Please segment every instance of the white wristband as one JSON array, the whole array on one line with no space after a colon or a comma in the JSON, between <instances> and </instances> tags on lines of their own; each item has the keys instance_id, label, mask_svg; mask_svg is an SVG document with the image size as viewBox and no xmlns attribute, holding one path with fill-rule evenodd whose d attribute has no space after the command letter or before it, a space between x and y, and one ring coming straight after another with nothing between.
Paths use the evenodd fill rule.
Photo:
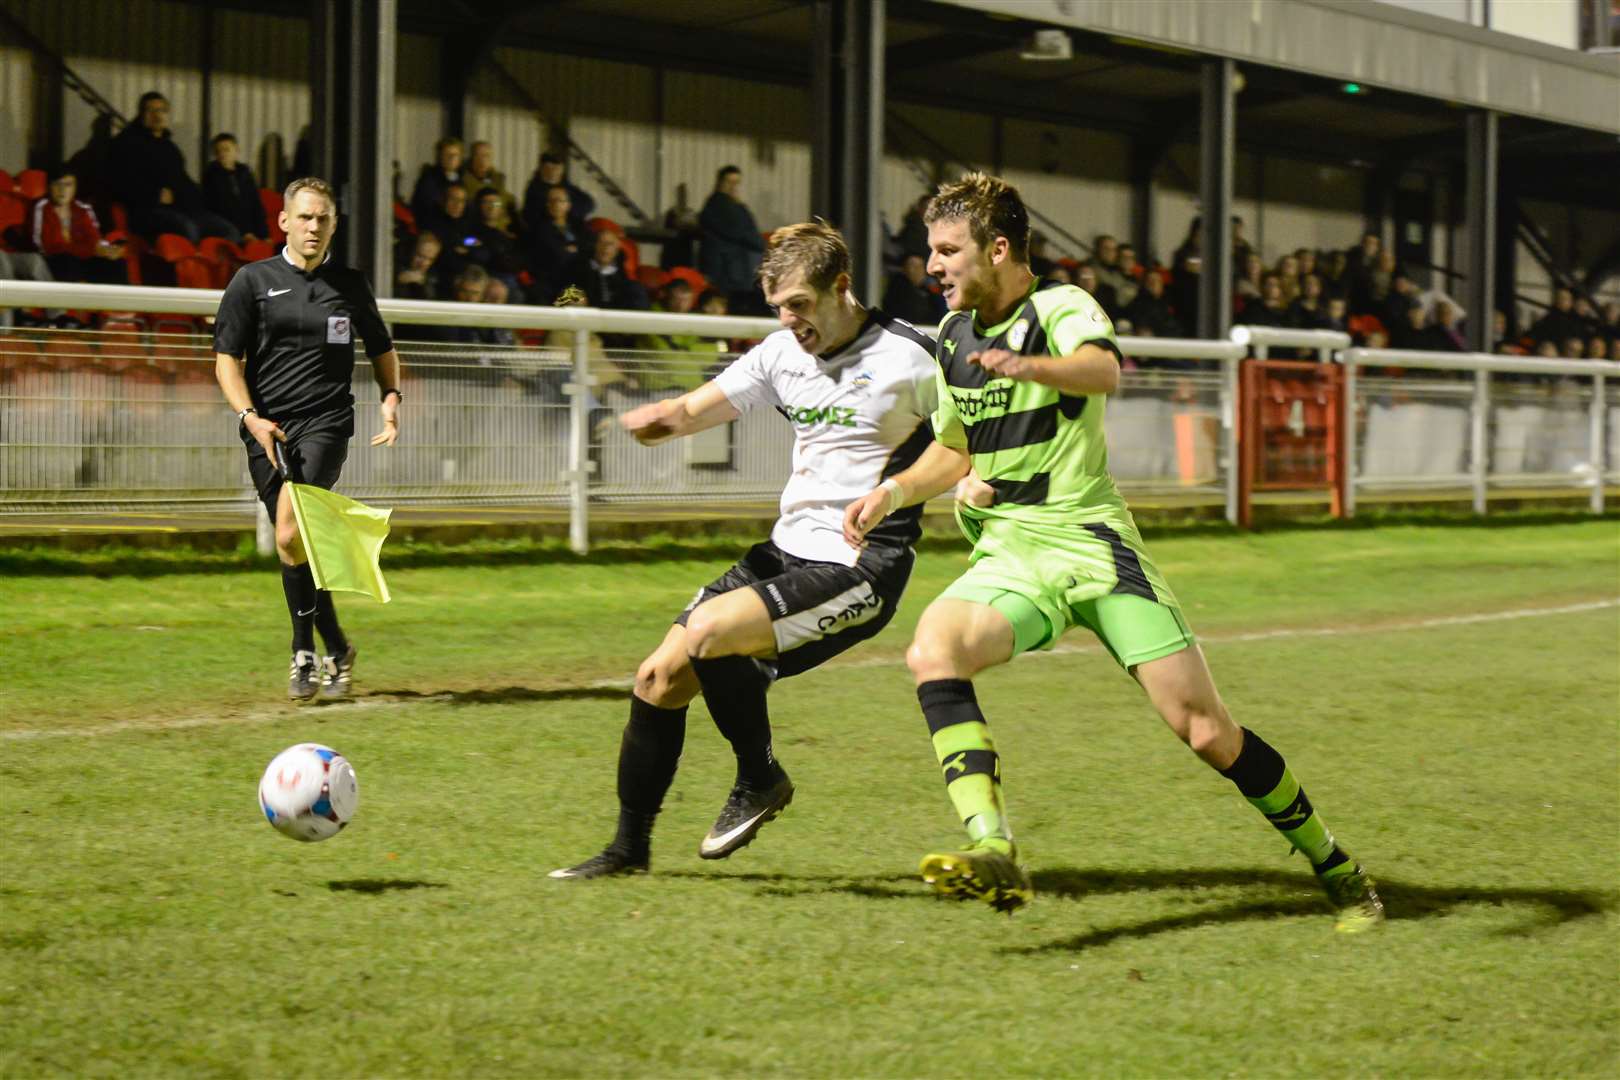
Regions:
<instances>
[{"instance_id":1,"label":"white wristband","mask_svg":"<svg viewBox=\"0 0 1620 1080\"><path fill-rule=\"evenodd\" d=\"M888 493L884 513L885 517L900 509L904 496L901 484L895 479L891 477L883 481L879 489Z\"/></svg>"}]
</instances>

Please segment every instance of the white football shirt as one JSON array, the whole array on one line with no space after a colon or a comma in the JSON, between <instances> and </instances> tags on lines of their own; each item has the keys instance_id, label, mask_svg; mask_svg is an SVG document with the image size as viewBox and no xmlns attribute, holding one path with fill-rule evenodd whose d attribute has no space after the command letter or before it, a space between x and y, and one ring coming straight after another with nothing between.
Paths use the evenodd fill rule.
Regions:
<instances>
[{"instance_id":1,"label":"white football shirt","mask_svg":"<svg viewBox=\"0 0 1620 1080\"><path fill-rule=\"evenodd\" d=\"M775 408L794 428L793 469L781 496L780 515L770 537L780 549L801 558L854 566L859 553L843 540L842 529L845 506L911 464L933 440L930 418L937 404L937 371L933 340L911 325L872 308L857 337L833 354L818 357L805 352L787 329L773 333L717 375L715 382L739 412L761 404ZM869 534L869 542L910 544L920 535L920 505L893 514Z\"/></svg>"}]
</instances>

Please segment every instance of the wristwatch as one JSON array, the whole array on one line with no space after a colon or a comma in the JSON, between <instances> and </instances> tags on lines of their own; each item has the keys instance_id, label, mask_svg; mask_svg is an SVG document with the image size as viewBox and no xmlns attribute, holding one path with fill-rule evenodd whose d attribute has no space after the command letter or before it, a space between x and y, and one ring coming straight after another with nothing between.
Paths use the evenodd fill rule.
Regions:
<instances>
[{"instance_id":1,"label":"wristwatch","mask_svg":"<svg viewBox=\"0 0 1620 1080\"><path fill-rule=\"evenodd\" d=\"M401 403L403 402L403 395L399 389L395 388L390 388L382 392L381 397L381 401L385 401L390 394L396 395Z\"/></svg>"},{"instance_id":2,"label":"wristwatch","mask_svg":"<svg viewBox=\"0 0 1620 1080\"><path fill-rule=\"evenodd\" d=\"M244 423L248 415L257 415L256 409L252 405L238 412L239 423Z\"/></svg>"}]
</instances>

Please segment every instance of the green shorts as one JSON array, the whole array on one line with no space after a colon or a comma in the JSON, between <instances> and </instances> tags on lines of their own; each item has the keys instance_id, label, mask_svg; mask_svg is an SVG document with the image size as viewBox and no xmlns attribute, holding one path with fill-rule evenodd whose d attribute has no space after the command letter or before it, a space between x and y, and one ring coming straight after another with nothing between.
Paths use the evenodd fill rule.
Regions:
<instances>
[{"instance_id":1,"label":"green shorts","mask_svg":"<svg viewBox=\"0 0 1620 1080\"><path fill-rule=\"evenodd\" d=\"M971 568L943 591L940 597L986 604L1001 612L1014 627L1014 653L1052 647L1063 633L1080 624L1091 629L1122 667L1128 668L1178 652L1196 643L1174 596L1146 552L1133 524L1128 519L1058 526L998 520L988 522L974 549Z\"/></svg>"}]
</instances>

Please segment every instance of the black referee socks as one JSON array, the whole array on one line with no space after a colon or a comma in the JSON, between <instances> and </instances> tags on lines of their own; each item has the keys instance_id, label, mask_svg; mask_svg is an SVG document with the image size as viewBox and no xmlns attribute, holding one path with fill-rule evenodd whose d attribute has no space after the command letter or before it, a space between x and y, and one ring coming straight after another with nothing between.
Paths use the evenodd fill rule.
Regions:
<instances>
[{"instance_id":1,"label":"black referee socks","mask_svg":"<svg viewBox=\"0 0 1620 1080\"><path fill-rule=\"evenodd\" d=\"M281 567L283 587L292 624L292 637L291 648L294 654L302 651L315 652L315 618L319 605L318 594L310 568L307 563L294 566L282 562Z\"/></svg>"}]
</instances>

